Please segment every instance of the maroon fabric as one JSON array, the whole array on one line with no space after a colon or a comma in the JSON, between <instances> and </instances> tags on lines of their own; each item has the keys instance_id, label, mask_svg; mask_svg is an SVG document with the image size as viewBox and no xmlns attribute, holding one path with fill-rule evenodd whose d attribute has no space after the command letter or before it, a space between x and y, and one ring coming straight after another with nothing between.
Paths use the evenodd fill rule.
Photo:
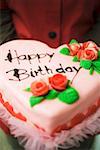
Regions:
<instances>
[{"instance_id":1,"label":"maroon fabric","mask_svg":"<svg viewBox=\"0 0 100 150\"><path fill-rule=\"evenodd\" d=\"M0 9L2 10L3 9L7 9L8 7L6 0L0 0Z\"/></svg>"},{"instance_id":2,"label":"maroon fabric","mask_svg":"<svg viewBox=\"0 0 100 150\"><path fill-rule=\"evenodd\" d=\"M51 46L56 47L66 42L67 41L68 43L70 39L75 38L81 42L82 42L82 38L92 27L95 22L94 17L94 12L95 14L98 10L98 14L100 11L99 7L100 1L98 0L75 0L77 1L71 0L9 0L9 4L8 2L9 7L12 11L12 15L14 24L19 38L24 38L39 40L45 42ZM55 32L57 36L50 37L50 32Z\"/></svg>"}]
</instances>

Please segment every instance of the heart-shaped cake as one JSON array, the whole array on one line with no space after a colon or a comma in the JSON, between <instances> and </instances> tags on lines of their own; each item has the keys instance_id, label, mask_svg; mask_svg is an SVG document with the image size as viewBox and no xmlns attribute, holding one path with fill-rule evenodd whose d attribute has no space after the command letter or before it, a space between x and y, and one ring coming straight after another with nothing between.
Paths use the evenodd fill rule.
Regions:
<instances>
[{"instance_id":1,"label":"heart-shaped cake","mask_svg":"<svg viewBox=\"0 0 100 150\"><path fill-rule=\"evenodd\" d=\"M93 42L77 43L73 41L69 44L65 44L55 49L49 47L45 44L38 41L26 40L14 40L0 46L0 91L2 94L1 102L14 117L18 118L43 130L50 134L60 131L63 129L67 129L71 128L86 118L94 112L95 112L100 105L100 53L99 49Z\"/></svg>"}]
</instances>

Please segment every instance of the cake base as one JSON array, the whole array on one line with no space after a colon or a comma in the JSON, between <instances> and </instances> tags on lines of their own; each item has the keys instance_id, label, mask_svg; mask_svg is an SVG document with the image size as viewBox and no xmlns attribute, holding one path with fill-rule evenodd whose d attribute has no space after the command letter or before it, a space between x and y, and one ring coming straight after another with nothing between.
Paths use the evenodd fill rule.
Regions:
<instances>
[{"instance_id":1,"label":"cake base","mask_svg":"<svg viewBox=\"0 0 100 150\"><path fill-rule=\"evenodd\" d=\"M89 109L88 112L90 115L90 110L92 110L91 113L91 114L93 114L88 117L86 114L86 119L80 123L71 128L66 130L62 130L61 132L57 133L53 136L48 135L47 133L40 129L36 128L30 124L26 122L26 121L19 118L17 118L11 114L1 102L0 104L0 118L2 118L5 124L9 127L10 131L10 132L14 137L18 138L19 144L23 145L25 149L31 150L35 149L36 150L44 149L45 150L52 150L57 148L57 147L66 149L74 146L76 147L80 145L80 141L82 141L85 139L83 138L88 138L88 136L94 135L99 132L100 132L100 108L99 106L97 110L92 107L93 109ZM98 102L100 102L99 100ZM93 113L94 112L96 113Z\"/></svg>"}]
</instances>

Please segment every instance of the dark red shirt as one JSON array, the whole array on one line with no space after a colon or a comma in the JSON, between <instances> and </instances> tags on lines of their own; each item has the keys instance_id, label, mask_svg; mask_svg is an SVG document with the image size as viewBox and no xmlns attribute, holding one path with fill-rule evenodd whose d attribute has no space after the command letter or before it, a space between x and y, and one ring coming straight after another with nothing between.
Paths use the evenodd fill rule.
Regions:
<instances>
[{"instance_id":1,"label":"dark red shirt","mask_svg":"<svg viewBox=\"0 0 100 150\"><path fill-rule=\"evenodd\" d=\"M8 7L9 8L11 9L12 13L12 17L13 21L17 34L19 38L39 40L45 42L49 45L53 47L56 47L66 42L67 41L68 43L70 39L74 38L81 42L83 40L83 36L92 28L95 23L95 14L96 16L100 14L100 0L75 0L77 1L71 0L9 0Z\"/></svg>"}]
</instances>

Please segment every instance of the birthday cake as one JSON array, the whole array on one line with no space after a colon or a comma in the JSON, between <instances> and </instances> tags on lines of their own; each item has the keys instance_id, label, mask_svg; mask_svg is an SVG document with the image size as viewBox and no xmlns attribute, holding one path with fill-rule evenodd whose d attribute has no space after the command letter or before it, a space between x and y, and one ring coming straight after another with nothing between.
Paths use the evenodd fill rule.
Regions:
<instances>
[{"instance_id":1,"label":"birthday cake","mask_svg":"<svg viewBox=\"0 0 100 150\"><path fill-rule=\"evenodd\" d=\"M16 119L20 119L43 131L47 132L51 135L62 130L67 130L78 124L97 110L100 106L100 51L98 46L94 43L90 41L83 43L78 43L76 40L72 40L69 44L65 44L55 49L49 47L45 44L38 41L26 40L15 40L6 43L0 46L0 91L1 95L0 97L0 101L3 105Z\"/></svg>"}]
</instances>

